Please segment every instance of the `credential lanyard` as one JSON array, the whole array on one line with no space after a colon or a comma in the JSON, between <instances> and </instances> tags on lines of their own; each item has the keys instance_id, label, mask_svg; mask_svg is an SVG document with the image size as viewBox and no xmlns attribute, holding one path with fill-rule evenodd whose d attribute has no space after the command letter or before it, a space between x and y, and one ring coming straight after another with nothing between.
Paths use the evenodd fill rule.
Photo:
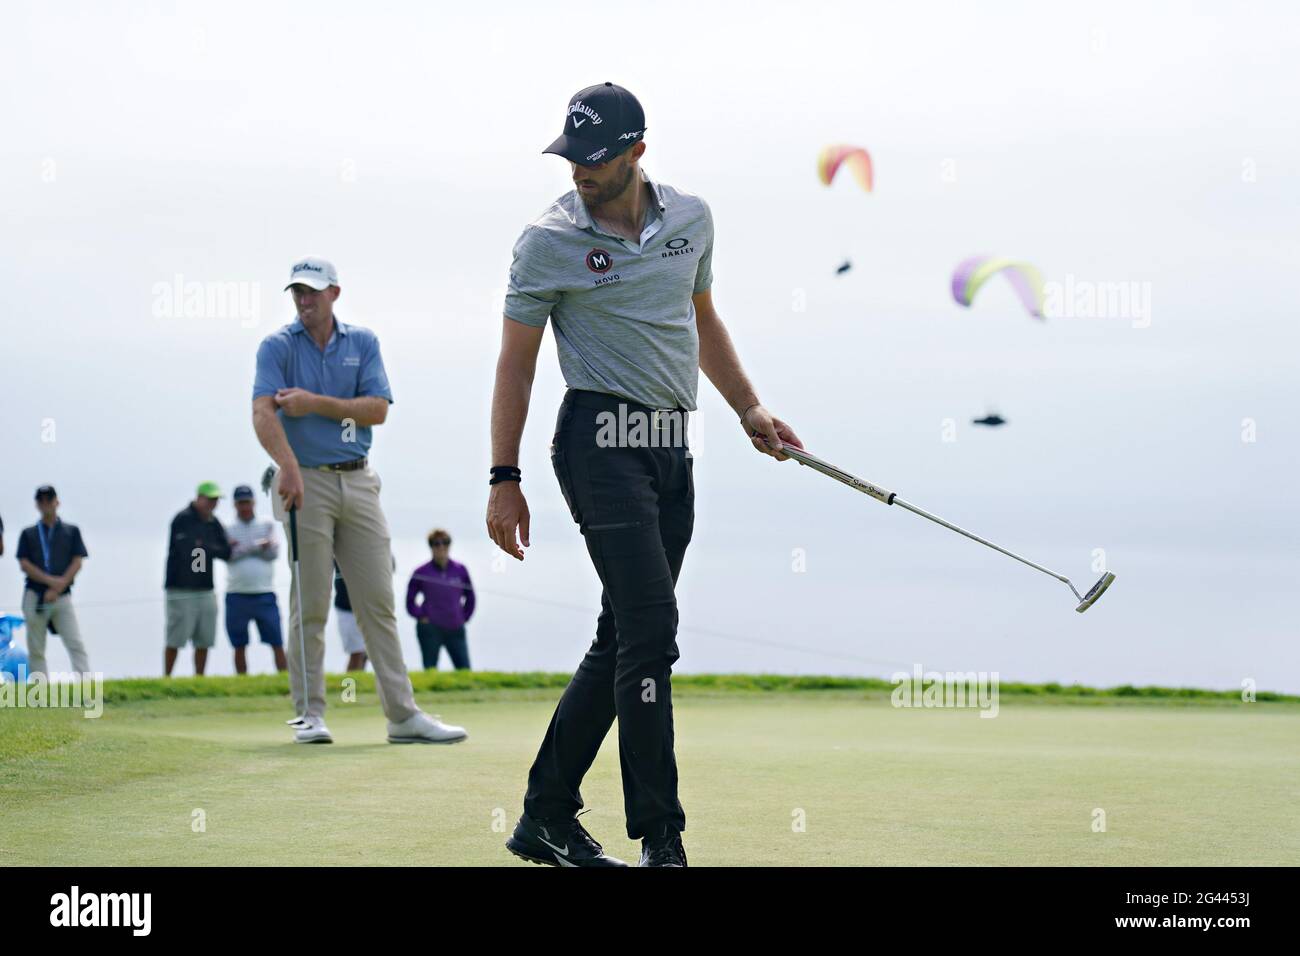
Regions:
<instances>
[{"instance_id":1,"label":"credential lanyard","mask_svg":"<svg viewBox=\"0 0 1300 956\"><path fill-rule=\"evenodd\" d=\"M37 528L43 555L43 569L48 573L52 573L50 555L50 539L53 529L47 529L43 521L37 523Z\"/></svg>"}]
</instances>

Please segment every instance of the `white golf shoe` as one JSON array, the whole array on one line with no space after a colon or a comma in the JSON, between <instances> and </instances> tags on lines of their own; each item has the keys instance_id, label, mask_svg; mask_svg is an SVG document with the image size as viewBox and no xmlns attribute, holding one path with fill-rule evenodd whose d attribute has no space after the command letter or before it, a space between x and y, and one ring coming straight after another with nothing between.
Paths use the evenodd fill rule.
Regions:
<instances>
[{"instance_id":1,"label":"white golf shoe","mask_svg":"<svg viewBox=\"0 0 1300 956\"><path fill-rule=\"evenodd\" d=\"M305 725L295 729L295 742L305 744L333 744L333 737L321 718L312 718Z\"/></svg>"},{"instance_id":2,"label":"white golf shoe","mask_svg":"<svg viewBox=\"0 0 1300 956\"><path fill-rule=\"evenodd\" d=\"M458 726L445 724L435 715L418 712L401 723L388 722L387 727L388 739L389 743L423 743L446 744L455 743L465 740L468 735L464 728Z\"/></svg>"}]
</instances>

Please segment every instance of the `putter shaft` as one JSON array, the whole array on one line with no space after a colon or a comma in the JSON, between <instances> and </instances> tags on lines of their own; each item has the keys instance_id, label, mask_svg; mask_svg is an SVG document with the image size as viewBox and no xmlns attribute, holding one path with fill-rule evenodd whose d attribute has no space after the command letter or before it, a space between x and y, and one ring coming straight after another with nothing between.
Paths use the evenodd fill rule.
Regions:
<instances>
[{"instance_id":1,"label":"putter shaft","mask_svg":"<svg viewBox=\"0 0 1300 956\"><path fill-rule=\"evenodd\" d=\"M307 720L310 697L305 640L304 616L301 586L301 570L296 506L291 506L288 511L289 516L293 578L297 608L298 636L300 647L302 698L303 703L302 718Z\"/></svg>"},{"instance_id":2,"label":"putter shaft","mask_svg":"<svg viewBox=\"0 0 1300 956\"><path fill-rule=\"evenodd\" d=\"M785 443L780 451L798 462L862 492L887 505L896 505L969 538L1067 584L1082 605L1084 598L1067 577L1000 546L980 536L947 521L898 497L895 493L858 478L804 450Z\"/></svg>"}]
</instances>

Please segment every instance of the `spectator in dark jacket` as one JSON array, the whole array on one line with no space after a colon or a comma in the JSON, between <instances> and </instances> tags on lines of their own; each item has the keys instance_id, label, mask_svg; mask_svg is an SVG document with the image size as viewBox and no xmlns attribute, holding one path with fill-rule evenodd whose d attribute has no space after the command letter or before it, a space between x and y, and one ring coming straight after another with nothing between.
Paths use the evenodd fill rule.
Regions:
<instances>
[{"instance_id":1,"label":"spectator in dark jacket","mask_svg":"<svg viewBox=\"0 0 1300 956\"><path fill-rule=\"evenodd\" d=\"M194 645L194 666L196 676L204 673L208 650L215 644L217 611L213 580L213 561L230 559L231 548L223 527L213 514L222 493L215 482L206 481L199 485L194 501L174 517L171 524L165 583L166 599L166 629L165 674L171 676L178 650L190 643Z\"/></svg>"}]
</instances>

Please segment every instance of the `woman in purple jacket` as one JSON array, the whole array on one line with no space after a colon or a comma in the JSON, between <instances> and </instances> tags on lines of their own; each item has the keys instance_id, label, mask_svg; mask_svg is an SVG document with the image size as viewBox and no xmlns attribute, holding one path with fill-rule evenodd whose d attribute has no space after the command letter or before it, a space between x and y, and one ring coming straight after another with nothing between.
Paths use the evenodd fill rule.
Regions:
<instances>
[{"instance_id":1,"label":"woman in purple jacket","mask_svg":"<svg viewBox=\"0 0 1300 956\"><path fill-rule=\"evenodd\" d=\"M467 568L449 558L450 536L444 529L434 529L427 538L432 554L432 560L414 571L408 585L406 603L408 613L417 620L417 635L426 669L437 669L441 649L445 647L453 665L457 670L470 668L465 626L475 609L475 596Z\"/></svg>"}]
</instances>

